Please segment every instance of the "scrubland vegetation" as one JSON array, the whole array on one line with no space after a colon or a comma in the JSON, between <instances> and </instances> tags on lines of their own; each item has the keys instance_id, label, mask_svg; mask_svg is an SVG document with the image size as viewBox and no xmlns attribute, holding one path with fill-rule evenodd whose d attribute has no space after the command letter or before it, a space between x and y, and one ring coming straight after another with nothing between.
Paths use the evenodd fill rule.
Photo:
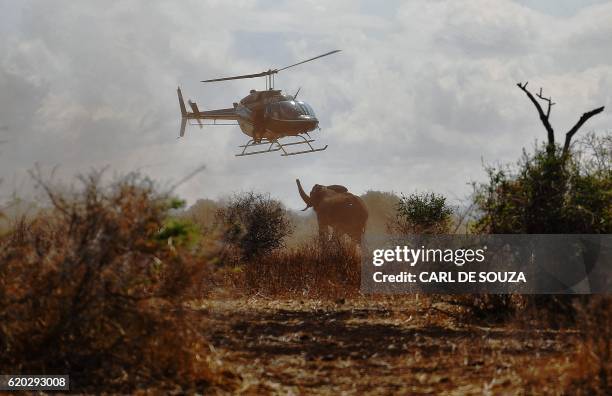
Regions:
<instances>
[{"instance_id":1,"label":"scrubland vegetation","mask_svg":"<svg viewBox=\"0 0 612 396\"><path fill-rule=\"evenodd\" d=\"M304 393L346 393L567 394L610 394L612 369L610 354L612 310L610 296L502 296L498 295L430 296L363 296L360 292L360 250L341 237L323 241L315 235L316 219L290 212L270 196L252 193L236 195L222 202L200 200L187 209L179 199L160 190L152 180L133 174L105 184L99 171L81 177L73 190L58 189L37 172L32 175L47 201L22 216L3 219L7 225L0 239L0 373L70 373L74 391L103 392ZM429 192L410 192L406 195L371 191L362 196L370 212L368 232L419 233L612 233L612 140L609 134L598 138L591 134L577 142L570 156L538 146L515 165L488 170L489 181L475 186L472 202L453 208L443 196Z\"/></svg>"},{"instance_id":2,"label":"scrubland vegetation","mask_svg":"<svg viewBox=\"0 0 612 396\"><path fill-rule=\"evenodd\" d=\"M129 175L107 186L102 185L100 173L94 172L79 179L81 186L73 192L61 192L45 182L39 174L33 175L49 201L49 206L25 219L18 220L0 241L0 371L4 373L70 373L74 389L85 391L131 392L138 389L161 388L204 388L217 382L218 375L209 361L209 348L201 334L194 328L190 313L182 304L201 295L206 290L210 266L203 240L193 239L188 226L170 218L169 214L180 202L157 192L152 181L137 175Z\"/></svg>"}]
</instances>

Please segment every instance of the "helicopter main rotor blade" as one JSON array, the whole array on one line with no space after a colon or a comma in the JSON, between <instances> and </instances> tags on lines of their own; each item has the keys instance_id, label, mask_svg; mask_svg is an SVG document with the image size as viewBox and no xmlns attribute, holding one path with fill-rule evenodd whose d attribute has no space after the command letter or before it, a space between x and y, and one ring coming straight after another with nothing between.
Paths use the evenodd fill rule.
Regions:
<instances>
[{"instance_id":1,"label":"helicopter main rotor blade","mask_svg":"<svg viewBox=\"0 0 612 396\"><path fill-rule=\"evenodd\" d=\"M243 79L253 78L266 76L272 74L277 73L277 70L270 70L259 73L236 76L205 80L200 81L205 83L209 82L226 81L228 80Z\"/></svg>"},{"instance_id":2,"label":"helicopter main rotor blade","mask_svg":"<svg viewBox=\"0 0 612 396\"><path fill-rule=\"evenodd\" d=\"M315 60L332 54L340 52L342 50L334 50L327 53L308 59L279 69L274 70L274 72L278 72L301 64Z\"/></svg>"},{"instance_id":3,"label":"helicopter main rotor blade","mask_svg":"<svg viewBox=\"0 0 612 396\"><path fill-rule=\"evenodd\" d=\"M340 50L336 50L302 61L285 67L280 69L271 69L260 73L250 74L235 76L220 78L206 80L202 80L203 83L222 81L253 78L267 76L275 74L283 70L308 62L330 55L342 51Z\"/></svg>"}]
</instances>

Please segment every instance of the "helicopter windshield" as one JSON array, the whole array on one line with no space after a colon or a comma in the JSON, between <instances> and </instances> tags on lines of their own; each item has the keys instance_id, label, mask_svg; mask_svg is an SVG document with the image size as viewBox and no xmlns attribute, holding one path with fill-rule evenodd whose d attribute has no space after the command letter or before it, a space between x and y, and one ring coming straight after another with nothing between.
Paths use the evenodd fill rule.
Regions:
<instances>
[{"instance_id":1,"label":"helicopter windshield","mask_svg":"<svg viewBox=\"0 0 612 396\"><path fill-rule=\"evenodd\" d=\"M314 112L310 106L304 102L288 101L283 101L272 104L269 108L269 112L273 118L288 119L300 119L305 117L301 116L306 116L305 118L315 117Z\"/></svg>"},{"instance_id":2,"label":"helicopter windshield","mask_svg":"<svg viewBox=\"0 0 612 396\"><path fill-rule=\"evenodd\" d=\"M310 105L304 102L300 101L296 101L295 103L302 109L303 114L307 115L312 116L314 117L315 115L314 111Z\"/></svg>"}]
</instances>

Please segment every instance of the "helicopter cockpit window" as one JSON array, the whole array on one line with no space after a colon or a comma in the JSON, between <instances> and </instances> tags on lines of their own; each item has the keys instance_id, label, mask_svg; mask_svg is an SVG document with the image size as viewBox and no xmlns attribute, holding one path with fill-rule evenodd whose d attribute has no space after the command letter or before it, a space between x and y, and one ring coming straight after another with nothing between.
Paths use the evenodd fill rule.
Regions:
<instances>
[{"instance_id":1,"label":"helicopter cockpit window","mask_svg":"<svg viewBox=\"0 0 612 396\"><path fill-rule=\"evenodd\" d=\"M299 119L303 113L300 107L293 101L284 101L279 103L281 116L284 119Z\"/></svg>"},{"instance_id":2,"label":"helicopter cockpit window","mask_svg":"<svg viewBox=\"0 0 612 396\"><path fill-rule=\"evenodd\" d=\"M301 109L303 114L307 115L312 116L314 117L315 115L314 111L310 105L304 102L298 101L300 102L296 102L297 104Z\"/></svg>"}]
</instances>

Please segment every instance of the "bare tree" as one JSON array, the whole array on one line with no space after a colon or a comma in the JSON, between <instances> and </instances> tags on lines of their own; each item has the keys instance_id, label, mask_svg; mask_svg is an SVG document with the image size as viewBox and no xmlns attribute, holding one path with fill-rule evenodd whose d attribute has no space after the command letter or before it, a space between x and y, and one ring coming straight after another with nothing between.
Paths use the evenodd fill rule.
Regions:
<instances>
[{"instance_id":1,"label":"bare tree","mask_svg":"<svg viewBox=\"0 0 612 396\"><path fill-rule=\"evenodd\" d=\"M524 91L536 108L538 112L541 121L547 131L548 142L547 147L547 152L552 155L555 151L555 140L554 131L549 119L552 107L555 103L553 102L551 96L547 98L542 94L542 87L537 95L535 97L527 88L528 81L522 84L517 82L517 86L523 91ZM572 138L588 119L600 113L604 110L604 106L600 107L584 113L573 127L566 133L563 148L562 155L565 159L569 151ZM546 104L546 112L543 108L538 99Z\"/></svg>"}]
</instances>

